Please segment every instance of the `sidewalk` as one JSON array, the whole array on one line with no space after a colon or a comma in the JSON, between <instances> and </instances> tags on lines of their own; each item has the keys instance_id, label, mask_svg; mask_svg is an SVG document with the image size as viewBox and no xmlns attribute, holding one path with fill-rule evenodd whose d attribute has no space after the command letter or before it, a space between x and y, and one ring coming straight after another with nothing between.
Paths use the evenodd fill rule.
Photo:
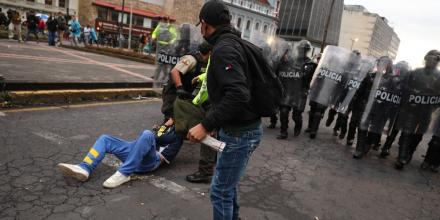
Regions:
<instances>
[{"instance_id":1,"label":"sidewalk","mask_svg":"<svg viewBox=\"0 0 440 220\"><path fill-rule=\"evenodd\" d=\"M3 75L5 85L0 88L10 92L13 99L17 97L15 91L61 90L89 90L87 101L91 97L98 98L98 100L107 100L115 97L122 98L128 98L155 94L151 92L153 80L152 78L155 69L154 65L141 63L113 57L90 53L58 47L50 47L46 44L41 42L38 44L35 42L19 43L14 40L0 39L0 62L1 74ZM81 100L86 91L82 91L82 93L69 93L63 92L62 95L67 103L71 100ZM27 93L27 101L21 94L19 104L34 103L37 97L32 93ZM95 89L106 89L105 94L100 90L98 95ZM45 103L51 102L49 101L39 100ZM121 91L126 88L127 92ZM49 99L51 96L44 96ZM136 89L139 91L132 91Z\"/></svg>"}]
</instances>

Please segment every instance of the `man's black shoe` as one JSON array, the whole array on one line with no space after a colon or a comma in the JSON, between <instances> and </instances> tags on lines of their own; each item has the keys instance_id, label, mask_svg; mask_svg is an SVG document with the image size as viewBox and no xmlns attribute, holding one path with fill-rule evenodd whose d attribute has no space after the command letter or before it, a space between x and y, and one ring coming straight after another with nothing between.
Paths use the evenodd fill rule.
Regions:
<instances>
[{"instance_id":1,"label":"man's black shoe","mask_svg":"<svg viewBox=\"0 0 440 220\"><path fill-rule=\"evenodd\" d=\"M196 183L210 183L212 178L212 175L211 175L198 171L194 173L186 176L186 180L189 182Z\"/></svg>"}]
</instances>

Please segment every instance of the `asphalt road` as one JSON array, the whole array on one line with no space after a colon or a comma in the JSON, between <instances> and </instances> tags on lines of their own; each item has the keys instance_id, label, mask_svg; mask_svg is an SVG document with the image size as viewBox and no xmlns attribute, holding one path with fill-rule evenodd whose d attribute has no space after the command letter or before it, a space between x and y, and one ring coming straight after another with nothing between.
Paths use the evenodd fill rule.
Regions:
<instances>
[{"instance_id":1,"label":"asphalt road","mask_svg":"<svg viewBox=\"0 0 440 220\"><path fill-rule=\"evenodd\" d=\"M38 44L35 42L19 43L14 40L10 40L0 39L0 74L4 76L7 81L32 82L111 82L151 82L155 66L97 54L56 47L50 47L45 43L41 42Z\"/></svg>"},{"instance_id":2,"label":"asphalt road","mask_svg":"<svg viewBox=\"0 0 440 220\"><path fill-rule=\"evenodd\" d=\"M211 207L208 194L209 184L192 184L185 181L185 176L197 169L199 148L186 142L173 164L146 175L113 190L105 189L100 185L115 171L115 160L112 156L105 160L87 182L80 183L62 176L54 167L59 162L79 163L100 134L111 134L127 139L133 139L143 130L160 121L160 100L149 100L133 103L107 103L103 105L90 105L23 111L0 112L0 219L198 219L211 219ZM396 154L394 145L392 155L389 159L379 159L375 151L361 161L352 159L353 148L344 145L333 137L329 128L321 128L316 140L310 140L305 134L283 141L274 139L278 130L266 130L261 144L254 154L240 186L239 198L242 219L294 219L377 220L386 219L440 220L440 175L420 171L418 167L422 160L421 156L426 150L426 139L420 147L411 163L402 173L391 168Z\"/></svg>"}]
</instances>

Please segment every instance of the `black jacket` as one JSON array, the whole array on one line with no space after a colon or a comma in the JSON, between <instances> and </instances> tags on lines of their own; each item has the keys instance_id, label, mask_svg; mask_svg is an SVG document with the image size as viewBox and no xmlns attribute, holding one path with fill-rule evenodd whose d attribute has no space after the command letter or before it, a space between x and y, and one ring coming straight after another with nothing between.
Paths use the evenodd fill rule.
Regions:
<instances>
[{"instance_id":1,"label":"black jacket","mask_svg":"<svg viewBox=\"0 0 440 220\"><path fill-rule=\"evenodd\" d=\"M33 14L31 14L27 16L27 27L30 29L36 29L38 25L39 21L39 19Z\"/></svg>"},{"instance_id":2,"label":"black jacket","mask_svg":"<svg viewBox=\"0 0 440 220\"><path fill-rule=\"evenodd\" d=\"M207 81L209 100L212 105L205 118L201 124L209 131L218 128L236 128L245 127L255 123L260 119L259 115L253 112L250 105L251 95L248 82L245 71L247 65L244 50L239 42L231 38L224 38L218 39L224 34L231 33L239 35L236 30L229 26L224 26L216 30L207 40L210 44L214 46L210 60L210 65L208 70Z\"/></svg>"},{"instance_id":3,"label":"black jacket","mask_svg":"<svg viewBox=\"0 0 440 220\"><path fill-rule=\"evenodd\" d=\"M54 18L50 19L48 19L46 24L48 31L52 32L56 32L57 30L58 23L56 19Z\"/></svg>"}]
</instances>

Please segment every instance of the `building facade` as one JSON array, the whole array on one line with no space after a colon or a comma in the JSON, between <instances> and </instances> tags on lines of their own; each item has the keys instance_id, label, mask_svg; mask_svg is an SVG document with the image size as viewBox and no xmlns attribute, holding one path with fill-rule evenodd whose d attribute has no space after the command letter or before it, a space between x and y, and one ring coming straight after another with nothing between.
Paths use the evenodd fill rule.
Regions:
<instances>
[{"instance_id":1,"label":"building facade","mask_svg":"<svg viewBox=\"0 0 440 220\"><path fill-rule=\"evenodd\" d=\"M24 21L26 16L26 12L33 11L39 13L48 15L53 14L60 12L64 14L75 15L78 13L79 0L0 0L0 7L5 12L10 9L17 10L22 16Z\"/></svg>"},{"instance_id":2,"label":"building facade","mask_svg":"<svg viewBox=\"0 0 440 220\"><path fill-rule=\"evenodd\" d=\"M130 21L130 14L132 11L132 28L137 32L141 31L141 30L149 32L154 28L162 17L167 17L172 20L176 20L173 17L166 13L164 5L168 3L169 0L149 0L127 1L126 0L122 6L123 0L81 0L79 4L79 12L78 16L80 23L84 25L88 24L98 26L104 29L108 32L113 32L117 33L119 24L122 19L123 29L124 33L127 35Z\"/></svg>"},{"instance_id":3,"label":"building facade","mask_svg":"<svg viewBox=\"0 0 440 220\"><path fill-rule=\"evenodd\" d=\"M222 0L228 6L231 13L232 19L232 23L242 34L242 38L249 40L251 39L253 35L260 34L275 36L278 25L278 17L277 19L278 11L279 1L275 1L271 4L268 0Z\"/></svg>"},{"instance_id":4,"label":"building facade","mask_svg":"<svg viewBox=\"0 0 440 220\"><path fill-rule=\"evenodd\" d=\"M330 12L331 14L330 21L326 41L326 45L338 45L341 25L342 15L344 4L344 0L334 0L333 8L331 8L332 0L283 0L280 7L279 14L280 23L277 32L278 36L289 41L298 41L304 39L308 40L312 43L313 49L313 54L318 53L325 34L326 25Z\"/></svg>"},{"instance_id":5,"label":"building facade","mask_svg":"<svg viewBox=\"0 0 440 220\"><path fill-rule=\"evenodd\" d=\"M393 60L396 58L398 49L400 44L400 40L398 36L390 25L386 18L374 13L370 13L365 7L358 5L345 5L342 20L340 40L340 46L350 49L354 49L358 50L363 54L377 58L384 56L388 56Z\"/></svg>"}]
</instances>

